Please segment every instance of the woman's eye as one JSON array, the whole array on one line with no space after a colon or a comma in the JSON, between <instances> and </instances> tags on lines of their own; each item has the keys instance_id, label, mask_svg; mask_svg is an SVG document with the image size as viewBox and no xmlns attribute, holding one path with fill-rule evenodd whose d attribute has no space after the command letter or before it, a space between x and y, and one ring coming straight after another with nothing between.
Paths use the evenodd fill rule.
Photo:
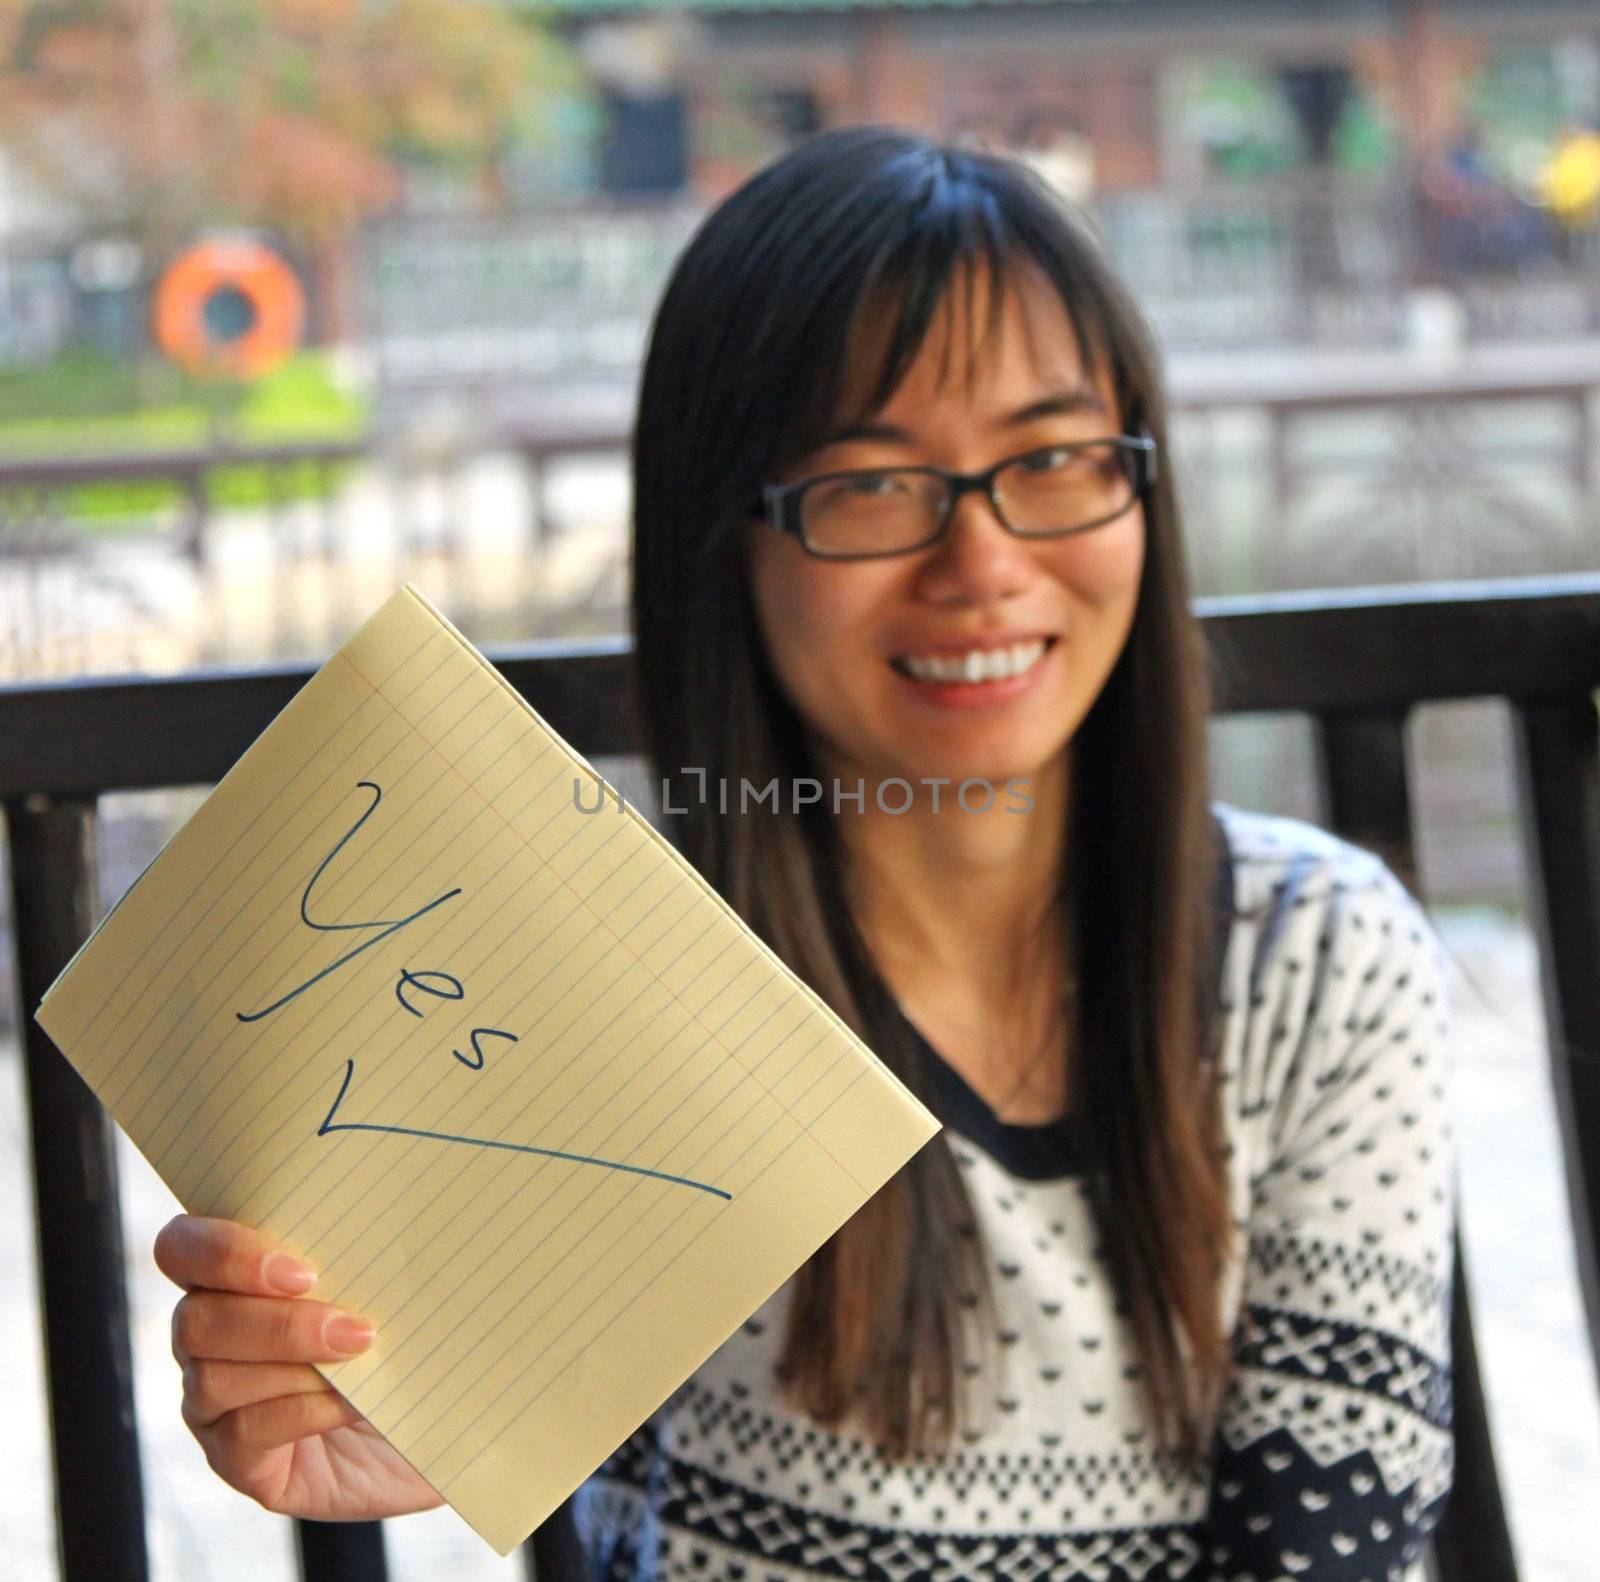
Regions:
<instances>
[{"instance_id":1,"label":"woman's eye","mask_svg":"<svg viewBox=\"0 0 1600 1582\"><path fill-rule=\"evenodd\" d=\"M1021 459L1020 466L1021 470L1029 472L1045 472L1062 469L1071 465L1078 457L1079 453L1071 447L1057 447L1036 452Z\"/></svg>"},{"instance_id":2,"label":"woman's eye","mask_svg":"<svg viewBox=\"0 0 1600 1582\"><path fill-rule=\"evenodd\" d=\"M850 493L871 497L886 497L903 492L905 488L905 481L892 473L883 474L866 474L851 480L847 487Z\"/></svg>"}]
</instances>

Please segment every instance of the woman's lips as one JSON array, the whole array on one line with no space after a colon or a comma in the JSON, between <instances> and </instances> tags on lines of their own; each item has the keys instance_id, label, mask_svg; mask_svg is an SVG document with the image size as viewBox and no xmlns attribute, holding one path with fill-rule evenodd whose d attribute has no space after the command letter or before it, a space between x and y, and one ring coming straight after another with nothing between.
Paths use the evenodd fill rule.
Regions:
<instances>
[{"instance_id":1,"label":"woman's lips","mask_svg":"<svg viewBox=\"0 0 1600 1582\"><path fill-rule=\"evenodd\" d=\"M942 652L925 650L909 656L898 656L890 665L897 677L920 698L941 708L967 709L988 707L1007 703L1036 686L1056 647L1055 637L1024 642L972 647ZM973 669L963 661L970 655L1008 655L1008 659L1000 662L1009 673L967 680ZM1021 669L1011 669L1016 658L1026 659ZM915 663L920 674L912 674L907 661ZM930 666L945 673L942 677L930 673ZM1037 648L1030 659L1021 651ZM983 664L996 663L985 658Z\"/></svg>"}]
</instances>

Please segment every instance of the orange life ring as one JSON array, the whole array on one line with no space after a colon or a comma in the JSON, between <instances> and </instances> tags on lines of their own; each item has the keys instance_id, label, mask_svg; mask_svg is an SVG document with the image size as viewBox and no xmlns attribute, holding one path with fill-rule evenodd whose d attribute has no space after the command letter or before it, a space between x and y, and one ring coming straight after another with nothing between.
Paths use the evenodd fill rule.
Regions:
<instances>
[{"instance_id":1,"label":"orange life ring","mask_svg":"<svg viewBox=\"0 0 1600 1582\"><path fill-rule=\"evenodd\" d=\"M169 265L156 285L153 313L155 341L165 355L181 367L202 377L254 378L282 362L298 346L305 321L305 296L293 271L281 256L259 242L242 239L213 239L190 248Z\"/></svg>"}]
</instances>

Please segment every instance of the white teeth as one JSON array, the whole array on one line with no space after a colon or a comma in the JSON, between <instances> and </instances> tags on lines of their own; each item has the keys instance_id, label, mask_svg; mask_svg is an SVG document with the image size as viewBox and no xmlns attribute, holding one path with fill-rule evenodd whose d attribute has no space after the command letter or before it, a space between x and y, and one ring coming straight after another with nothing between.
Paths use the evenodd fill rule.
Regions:
<instances>
[{"instance_id":1,"label":"white teeth","mask_svg":"<svg viewBox=\"0 0 1600 1582\"><path fill-rule=\"evenodd\" d=\"M900 663L907 672L917 679L928 681L972 683L1007 679L1027 671L1043 654L1047 645L1042 639L1007 647L936 656L903 656Z\"/></svg>"}]
</instances>

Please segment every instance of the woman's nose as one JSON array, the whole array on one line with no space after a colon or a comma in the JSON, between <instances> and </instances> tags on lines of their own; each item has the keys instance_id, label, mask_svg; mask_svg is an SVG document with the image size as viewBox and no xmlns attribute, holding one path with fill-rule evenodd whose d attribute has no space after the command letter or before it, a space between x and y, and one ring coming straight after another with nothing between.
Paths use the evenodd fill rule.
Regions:
<instances>
[{"instance_id":1,"label":"woman's nose","mask_svg":"<svg viewBox=\"0 0 1600 1582\"><path fill-rule=\"evenodd\" d=\"M981 490L972 490L956 500L946 532L934 546L921 572L924 589L931 597L977 601L1004 597L1023 588L1035 572L1032 547L1004 527L991 500Z\"/></svg>"}]
</instances>

